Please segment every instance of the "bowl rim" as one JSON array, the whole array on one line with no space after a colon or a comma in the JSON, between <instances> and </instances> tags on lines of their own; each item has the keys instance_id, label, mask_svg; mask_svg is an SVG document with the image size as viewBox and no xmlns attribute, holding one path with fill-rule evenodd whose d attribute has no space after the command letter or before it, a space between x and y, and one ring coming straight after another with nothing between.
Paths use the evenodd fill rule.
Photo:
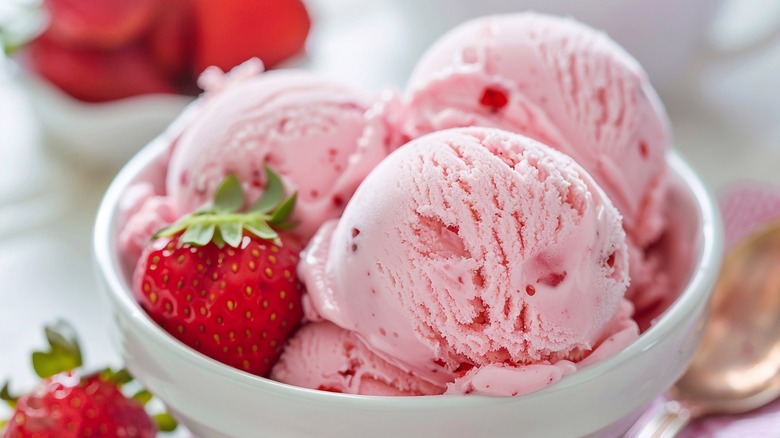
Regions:
<instances>
[{"instance_id":1,"label":"bowl rim","mask_svg":"<svg viewBox=\"0 0 780 438\"><path fill-rule=\"evenodd\" d=\"M345 402L376 403L386 408L429 408L455 404L465 406L491 399L495 402L523 399L529 400L554 394L611 372L632 357L651 348L687 319L694 309L709 298L722 258L723 244L722 225L714 197L690 166L676 150L669 150L666 155L666 161L672 171L677 174L686 185L697 205L701 219L701 247L691 276L679 297L662 313L657 322L627 347L611 356L564 377L557 383L531 393L513 397L494 397L482 395L458 396L454 395L418 396L376 396L333 393L290 385L247 373L216 361L188 347L159 328L131 296L129 286L122 276L118 251L112 251L112 245L116 240L116 230L121 197L133 179L164 152L170 143L170 132L158 137L140 151L121 169L108 188L99 206L93 234L93 262L96 273L103 282L114 305L114 311L126 314L144 335L165 346L167 351L208 372L216 374L237 384L254 387L289 397L301 397Z\"/></svg>"}]
</instances>

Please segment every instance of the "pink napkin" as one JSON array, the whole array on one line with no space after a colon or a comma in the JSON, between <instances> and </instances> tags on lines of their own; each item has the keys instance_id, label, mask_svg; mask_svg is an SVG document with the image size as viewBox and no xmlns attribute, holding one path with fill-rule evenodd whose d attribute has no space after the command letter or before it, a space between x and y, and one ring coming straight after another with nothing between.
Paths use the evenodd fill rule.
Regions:
<instances>
[{"instance_id":1,"label":"pink napkin","mask_svg":"<svg viewBox=\"0 0 780 438\"><path fill-rule=\"evenodd\" d=\"M680 434L680 438L722 438L775 437L780 436L780 398L768 405L746 414L735 416L722 416L705 418L697 421Z\"/></svg>"},{"instance_id":2,"label":"pink napkin","mask_svg":"<svg viewBox=\"0 0 780 438\"><path fill-rule=\"evenodd\" d=\"M720 208L724 224L726 250L731 248L742 239L772 220L780 220L780 187L764 183L746 181L735 183L723 190L719 199ZM780 437L780 398L768 405L743 415L706 417L695 422L681 433L680 438L736 438L759 437ZM657 400L640 422L646 421L648 416L661 407L665 400L663 397Z\"/></svg>"},{"instance_id":3,"label":"pink napkin","mask_svg":"<svg viewBox=\"0 0 780 438\"><path fill-rule=\"evenodd\" d=\"M719 203L724 225L725 237L725 250L729 249L735 244L765 224L773 220L780 220L780 187L770 184L747 181L742 181L726 187L719 198Z\"/></svg>"}]
</instances>

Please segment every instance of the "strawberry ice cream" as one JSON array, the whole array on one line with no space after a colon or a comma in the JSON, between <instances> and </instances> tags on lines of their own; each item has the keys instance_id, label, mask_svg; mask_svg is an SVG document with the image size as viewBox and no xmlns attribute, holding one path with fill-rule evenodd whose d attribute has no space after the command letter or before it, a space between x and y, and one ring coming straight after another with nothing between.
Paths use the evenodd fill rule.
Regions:
<instances>
[{"instance_id":1,"label":"strawberry ice cream","mask_svg":"<svg viewBox=\"0 0 780 438\"><path fill-rule=\"evenodd\" d=\"M306 241L324 221L338 217L354 191L367 173L400 143L391 124L397 100L390 92L379 96L365 93L309 72L289 70L262 73L262 64L253 59L225 75L212 69L203 75L201 82L207 90L188 115L185 125L171 147L164 190L145 187L134 189L133 201L128 209L129 222L122 232L120 243L130 258L136 258L153 233L182 215L194 211L209 201L220 182L229 174L235 174L242 183L249 205L260 197L266 182L264 167L268 166L277 171L289 193L297 191L297 201L293 220L299 223L291 233Z\"/></svg>"},{"instance_id":2,"label":"strawberry ice cream","mask_svg":"<svg viewBox=\"0 0 780 438\"><path fill-rule=\"evenodd\" d=\"M280 381L300 386L335 392L369 395L430 395L443 393L447 389L425 381L382 359L371 351L358 337L356 333L343 329L329 322L316 322L304 326L289 343L284 356L272 370L271 378Z\"/></svg>"},{"instance_id":3,"label":"strawberry ice cream","mask_svg":"<svg viewBox=\"0 0 780 438\"><path fill-rule=\"evenodd\" d=\"M299 223L294 232L305 239L311 236L322 222L338 216L364 176L397 145L385 119L384 101L308 72L300 71L272 71L232 84L207 101L188 130L183 133L171 158L166 187L180 212L193 211L209 200L224 177L233 172L242 182L250 203L259 197L265 184L264 166L268 165L280 174L287 190L299 192L294 218Z\"/></svg>"},{"instance_id":4,"label":"strawberry ice cream","mask_svg":"<svg viewBox=\"0 0 780 438\"><path fill-rule=\"evenodd\" d=\"M267 189L266 168L275 170L289 193L298 193L291 219L299 225L282 231L308 243L296 271L308 291L302 298L307 323L290 339L270 378L308 388L367 395L481 394L511 396L540 390L574 371L623 350L683 288L674 277L676 258L668 256L674 237L665 159L671 143L666 115L639 64L603 34L568 19L527 13L477 19L458 27L435 44L419 63L401 100L392 93L370 95L311 73L286 69L263 74L260 62L251 61L227 74L211 69L201 79L206 91L177 131L155 181L130 188L125 199L127 218L119 239L124 255L134 262L155 231L209 203L225 177L234 174L251 206Z\"/></svg>"},{"instance_id":5,"label":"strawberry ice cream","mask_svg":"<svg viewBox=\"0 0 780 438\"><path fill-rule=\"evenodd\" d=\"M123 252L127 257L128 261L134 263L137 258L156 232L175 221L179 216L171 198L156 195L154 185L147 183L138 183L130 188L123 199L122 208L126 212L127 222L120 233L119 242L123 248Z\"/></svg>"},{"instance_id":6,"label":"strawberry ice cream","mask_svg":"<svg viewBox=\"0 0 780 438\"><path fill-rule=\"evenodd\" d=\"M495 129L472 128L442 131L414 140L386 158L363 182L338 222L326 223L308 245L298 270L309 292L303 302L310 320L326 320L355 333L368 349L388 363L438 387L448 387L450 392L513 395L536 390L561 378L589 356L602 357L619 350L637 336L637 327L630 318L631 306L623 299L628 282L625 237L618 212L588 174L568 157L526 137ZM347 391L360 387L344 385ZM286 360L288 370L295 361Z\"/></svg>"},{"instance_id":7,"label":"strawberry ice cream","mask_svg":"<svg viewBox=\"0 0 780 438\"><path fill-rule=\"evenodd\" d=\"M655 267L659 262L646 259L645 248L658 239L664 228L663 205L666 189L665 153L671 147L667 116L641 66L628 54L604 34L570 19L532 13L523 13L479 18L455 28L434 44L419 62L410 80L406 96L408 112L403 125L406 135L413 137L444 128L475 125L501 128L529 136L571 156L589 172L606 193L622 216L631 251L631 294L640 308L652 307L667 290L667 279Z\"/></svg>"}]
</instances>

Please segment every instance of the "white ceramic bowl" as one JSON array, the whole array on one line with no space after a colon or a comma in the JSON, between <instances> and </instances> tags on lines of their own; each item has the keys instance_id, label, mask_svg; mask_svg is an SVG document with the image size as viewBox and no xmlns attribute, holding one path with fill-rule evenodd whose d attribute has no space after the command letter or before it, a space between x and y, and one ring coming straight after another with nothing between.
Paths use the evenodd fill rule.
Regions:
<instances>
[{"instance_id":1,"label":"white ceramic bowl","mask_svg":"<svg viewBox=\"0 0 780 438\"><path fill-rule=\"evenodd\" d=\"M709 296L720 264L722 241L720 224L712 198L692 169L674 152L667 157L673 175L672 205L681 246L690 249L689 261L678 266L692 266L684 281L684 291L651 328L623 351L603 361L583 369L536 393L514 397L456 396L387 397L345 395L300 388L257 377L223 365L187 347L159 328L132 298L128 273L123 270L117 247L117 236L121 221L118 205L127 186L140 179L160 182L161 156L168 140L159 137L128 163L111 185L99 210L94 239L94 254L99 281L114 304L122 350L128 369L150 390L166 403L175 416L200 438L221 437L455 437L548 437L617 436L625 432L652 400L669 387L683 372L700 338Z\"/></svg>"}]
</instances>

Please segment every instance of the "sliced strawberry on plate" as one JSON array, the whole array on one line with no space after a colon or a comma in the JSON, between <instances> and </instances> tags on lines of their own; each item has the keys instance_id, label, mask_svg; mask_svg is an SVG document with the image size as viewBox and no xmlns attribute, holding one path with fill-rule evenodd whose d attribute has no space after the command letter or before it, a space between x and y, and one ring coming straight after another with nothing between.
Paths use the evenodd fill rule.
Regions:
<instances>
[{"instance_id":1,"label":"sliced strawberry on plate","mask_svg":"<svg viewBox=\"0 0 780 438\"><path fill-rule=\"evenodd\" d=\"M228 176L216 192L213 206L199 210L158 233L155 240L143 251L134 275L134 294L145 311L163 328L188 346L216 360L256 375L266 375L279 357L283 345L302 319L301 293L303 288L295 273L300 249L297 241L281 231L291 226L287 219L294 208L295 194L285 200L282 182L272 170L265 169L268 180L263 197L245 212L238 212L244 203L244 195L236 176Z\"/></svg>"}]
</instances>

